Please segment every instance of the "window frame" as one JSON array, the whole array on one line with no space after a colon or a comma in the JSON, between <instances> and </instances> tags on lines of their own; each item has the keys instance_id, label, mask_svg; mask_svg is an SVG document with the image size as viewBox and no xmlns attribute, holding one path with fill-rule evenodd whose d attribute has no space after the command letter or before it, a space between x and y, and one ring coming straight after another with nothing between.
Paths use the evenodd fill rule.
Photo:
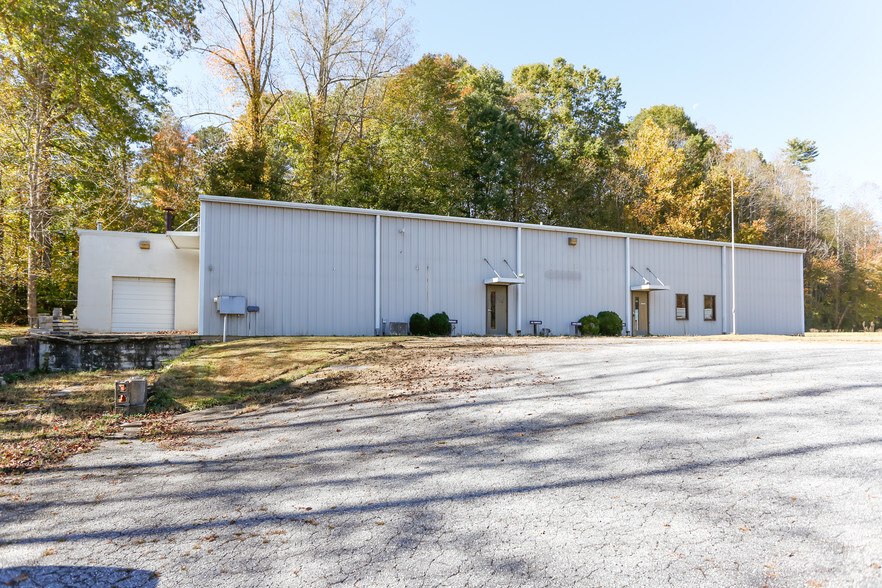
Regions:
<instances>
[{"instance_id":1,"label":"window frame","mask_svg":"<svg viewBox=\"0 0 882 588\"><path fill-rule=\"evenodd\" d=\"M716 295L709 295L705 294L704 299L703 315L705 321L712 322L717 320L716 309ZM711 318L708 318L706 311L711 309ZM711 305L708 309L708 302L710 299Z\"/></svg>"},{"instance_id":2,"label":"window frame","mask_svg":"<svg viewBox=\"0 0 882 588\"><path fill-rule=\"evenodd\" d=\"M675 296L675 316L676 320L689 320L688 294L682 293L677 293ZM680 308L684 308L684 316L679 316L679 312ZM681 306L680 305L681 296L685 305Z\"/></svg>"}]
</instances>

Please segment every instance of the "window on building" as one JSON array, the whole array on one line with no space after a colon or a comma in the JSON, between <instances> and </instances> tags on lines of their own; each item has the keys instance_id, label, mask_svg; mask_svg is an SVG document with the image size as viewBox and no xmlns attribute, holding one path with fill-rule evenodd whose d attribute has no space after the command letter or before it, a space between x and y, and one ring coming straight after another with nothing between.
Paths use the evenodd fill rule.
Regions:
<instances>
[{"instance_id":1,"label":"window on building","mask_svg":"<svg viewBox=\"0 0 882 588\"><path fill-rule=\"evenodd\" d=\"M688 320L688 294L676 294L676 320Z\"/></svg>"},{"instance_id":2,"label":"window on building","mask_svg":"<svg viewBox=\"0 0 882 588\"><path fill-rule=\"evenodd\" d=\"M704 320L709 321L716 321L716 310L715 295L704 295Z\"/></svg>"}]
</instances>

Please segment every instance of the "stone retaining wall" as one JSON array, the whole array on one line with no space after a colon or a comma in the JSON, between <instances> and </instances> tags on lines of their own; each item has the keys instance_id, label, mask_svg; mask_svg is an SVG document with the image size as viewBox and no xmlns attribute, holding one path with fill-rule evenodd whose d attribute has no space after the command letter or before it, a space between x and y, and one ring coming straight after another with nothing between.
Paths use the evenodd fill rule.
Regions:
<instances>
[{"instance_id":1,"label":"stone retaining wall","mask_svg":"<svg viewBox=\"0 0 882 588\"><path fill-rule=\"evenodd\" d=\"M14 338L14 344L8 345L0 345L0 374L15 373L26 373L34 370L37 366L38 347L36 341L24 338Z\"/></svg>"},{"instance_id":2,"label":"stone retaining wall","mask_svg":"<svg viewBox=\"0 0 882 588\"><path fill-rule=\"evenodd\" d=\"M190 347L219 341L218 337L202 337L194 335L78 335L65 336L37 335L13 339L13 345L0 347L0 373L25 372L41 369L52 371L79 371L103 369L112 370L157 369L164 363L179 356Z\"/></svg>"}]
</instances>

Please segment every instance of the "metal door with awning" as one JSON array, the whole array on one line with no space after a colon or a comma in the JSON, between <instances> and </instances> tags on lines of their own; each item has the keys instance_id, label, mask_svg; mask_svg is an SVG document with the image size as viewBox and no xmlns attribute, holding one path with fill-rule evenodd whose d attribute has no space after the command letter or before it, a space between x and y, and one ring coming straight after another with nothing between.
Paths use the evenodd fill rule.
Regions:
<instances>
[{"instance_id":1,"label":"metal door with awning","mask_svg":"<svg viewBox=\"0 0 882 588\"><path fill-rule=\"evenodd\" d=\"M487 312L486 317L486 335L508 335L508 286L526 283L522 275L518 275L505 258L503 262L511 272L511 276L500 275L486 257L484 260L495 276L484 280Z\"/></svg>"},{"instance_id":2,"label":"metal door with awning","mask_svg":"<svg viewBox=\"0 0 882 588\"><path fill-rule=\"evenodd\" d=\"M643 279L643 284L632 284L630 288L632 304L631 308L632 318L632 333L637 336L645 336L650 334L649 299L650 292L657 291L670 290L670 287L662 282L660 278L648 267L645 268L646 273L651 275L655 280L655 282L650 281L645 275L631 265L631 270Z\"/></svg>"}]
</instances>

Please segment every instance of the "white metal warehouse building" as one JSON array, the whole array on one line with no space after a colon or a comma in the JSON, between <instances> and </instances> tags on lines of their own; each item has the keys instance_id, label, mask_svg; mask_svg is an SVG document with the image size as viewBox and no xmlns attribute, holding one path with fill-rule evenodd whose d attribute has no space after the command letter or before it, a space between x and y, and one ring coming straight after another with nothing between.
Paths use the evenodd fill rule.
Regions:
<instances>
[{"instance_id":1,"label":"white metal warehouse building","mask_svg":"<svg viewBox=\"0 0 882 588\"><path fill-rule=\"evenodd\" d=\"M81 230L79 312L80 328L97 332L142 330L161 314L165 330L194 328L198 311L198 331L204 335L221 335L226 317L228 335L371 335L388 333L392 323L407 322L412 313L432 314L443 311L457 321L456 334L515 335L533 333L533 321L552 334L573 334L572 320L609 309L623 317L625 335L709 335L733 332L732 247L725 243L405 213L210 196L201 197L200 231L152 235ZM745 245L735 245L735 327L738 333L803 334L804 328L802 250ZM242 297L235 314L221 315L218 311L220 297ZM198 297L193 289L194 266L198 266ZM116 304L125 304L126 318L113 310ZM143 281L143 305L138 302L138 283ZM146 319L130 314L141 306ZM144 240L163 242L144 248Z\"/></svg>"}]
</instances>

